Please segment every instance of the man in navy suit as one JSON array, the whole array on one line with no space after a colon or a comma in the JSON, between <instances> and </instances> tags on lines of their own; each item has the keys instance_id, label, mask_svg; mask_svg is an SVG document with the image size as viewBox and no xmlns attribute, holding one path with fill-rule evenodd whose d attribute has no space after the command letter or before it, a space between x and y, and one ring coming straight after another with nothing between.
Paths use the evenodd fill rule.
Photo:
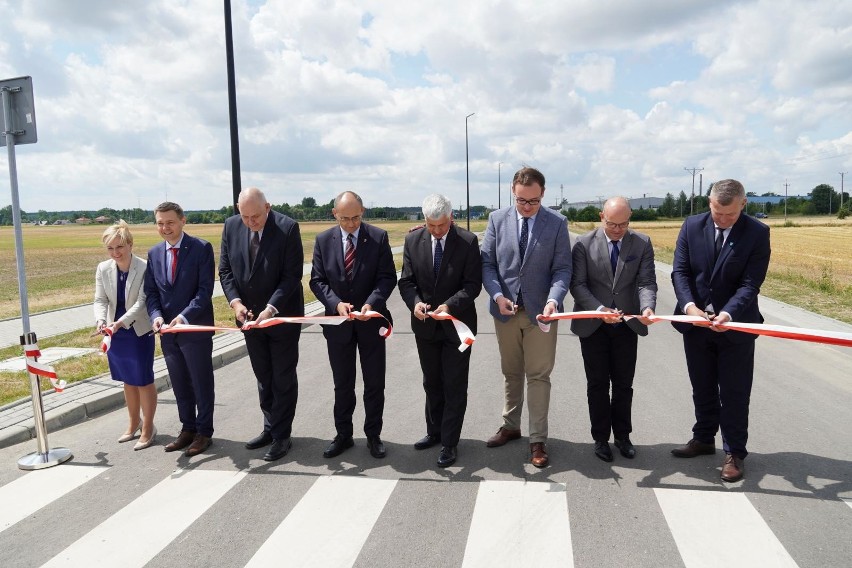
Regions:
<instances>
[{"instance_id":1,"label":"man in navy suit","mask_svg":"<svg viewBox=\"0 0 852 568\"><path fill-rule=\"evenodd\" d=\"M769 227L742 213L746 203L745 189L739 181L728 179L714 183L709 196L710 212L686 218L678 237L673 263L672 280L677 300L675 313L702 317L710 322L710 327L679 323L674 325L683 335L687 366L692 386L696 420L692 438L686 445L671 450L675 456L686 458L715 453L715 433L721 430L725 458L721 473L722 480L732 482L743 478L743 461L747 454L749 402L753 378L755 336L741 332L720 330L713 325L732 321L751 323L763 323L758 306L758 293L766 275L770 258Z\"/></svg>"},{"instance_id":2,"label":"man in navy suit","mask_svg":"<svg viewBox=\"0 0 852 568\"><path fill-rule=\"evenodd\" d=\"M147 308L155 332L164 327L177 324L214 325L212 300L215 266L213 249L209 242L191 236L183 232L186 221L182 208L177 203L165 202L154 209L158 232L165 241L149 249L144 284ZM182 428L177 438L164 447L168 453L186 448L185 454L190 457L203 452L210 446L213 433L214 389L214 377L212 361L212 332L161 334L161 346L175 396Z\"/></svg>"},{"instance_id":3,"label":"man in navy suit","mask_svg":"<svg viewBox=\"0 0 852 568\"><path fill-rule=\"evenodd\" d=\"M275 316L304 316L304 297L301 282L304 258L299 226L294 220L273 210L262 191L256 188L241 190L238 200L239 214L226 219L222 238L219 271L221 286L239 325L249 320L260 322ZM250 329L244 333L248 354L257 382L260 405L263 416L263 431L245 444L247 450L270 446L262 459L273 462L286 455L291 446L291 432L298 396L297 367L301 326L296 324L280 324L266 328Z\"/></svg>"},{"instance_id":4,"label":"man in navy suit","mask_svg":"<svg viewBox=\"0 0 852 568\"><path fill-rule=\"evenodd\" d=\"M313 255L310 288L325 308L325 315L348 315L353 311L364 312L375 310L392 322L386 303L396 284L396 272L387 232L361 221L365 210L361 197L349 190L336 196L332 212L339 224L317 235ZM336 435L323 454L327 458L335 457L354 445L352 416L356 405L356 349L359 353L364 384L365 431L369 451L374 458L385 458L386 450L380 436L383 420L386 355L385 339L378 332L386 323L381 319L361 315L339 325L323 325L333 378L335 395L334 416Z\"/></svg>"},{"instance_id":5,"label":"man in navy suit","mask_svg":"<svg viewBox=\"0 0 852 568\"><path fill-rule=\"evenodd\" d=\"M460 340L451 321L434 319L426 315L428 311L449 314L465 324L476 334L477 320L475 301L482 288L482 273L480 252L476 235L453 224L451 203L444 195L434 194L426 197L421 207L426 225L409 233L405 240L402 275L399 282L400 294L411 312L411 324L417 346L426 397L425 413L426 423L426 436L414 444L415 449L422 450L439 443L442 447L437 462L438 467L447 467L455 463L466 408L471 348L459 352Z\"/></svg>"},{"instance_id":6,"label":"man in navy suit","mask_svg":"<svg viewBox=\"0 0 852 568\"><path fill-rule=\"evenodd\" d=\"M611 433L622 456L632 460L637 452L629 437L632 430L632 414L633 384L637 355L638 335L647 336L648 317L654 315L657 289L653 248L649 237L628 228L632 212L628 201L623 197L614 197L606 201L600 214L601 226L578 238L572 250L573 271L570 291L575 300L574 311L597 310L614 314L604 319L577 319L571 321L571 330L579 337L587 381L587 396L595 456L607 462L614 461L609 441ZM639 316L625 321L620 316L625 313Z\"/></svg>"},{"instance_id":7,"label":"man in navy suit","mask_svg":"<svg viewBox=\"0 0 852 568\"><path fill-rule=\"evenodd\" d=\"M535 168L524 167L515 173L511 186L516 204L491 213L482 245L483 285L491 300L490 311L493 316L505 382L503 424L487 442L487 447L498 447L521 437L520 421L523 408L525 380L529 415L529 434L531 462L535 467L545 467L549 460L546 447L550 393L550 377L555 361L558 322L553 322L547 334L538 327L536 316L540 314L547 316L562 309L562 302L569 288L572 270L570 243L565 216L541 206L545 190L545 177Z\"/></svg>"}]
</instances>

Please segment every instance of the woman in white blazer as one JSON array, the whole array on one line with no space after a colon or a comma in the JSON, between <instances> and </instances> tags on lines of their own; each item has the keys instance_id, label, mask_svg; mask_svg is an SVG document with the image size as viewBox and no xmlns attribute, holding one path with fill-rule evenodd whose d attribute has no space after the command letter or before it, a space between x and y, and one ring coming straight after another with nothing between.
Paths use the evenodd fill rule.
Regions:
<instances>
[{"instance_id":1,"label":"woman in white blazer","mask_svg":"<svg viewBox=\"0 0 852 568\"><path fill-rule=\"evenodd\" d=\"M107 329L111 332L111 344L107 354L112 379L124 382L124 393L129 416L128 428L118 441L127 442L141 434L133 450L142 450L153 444L156 434L154 419L157 401L153 370L154 339L147 310L143 285L146 262L132 253L133 238L127 224L122 220L104 230L102 240L111 259L102 262L97 266L94 308L97 330L106 333Z\"/></svg>"}]
</instances>

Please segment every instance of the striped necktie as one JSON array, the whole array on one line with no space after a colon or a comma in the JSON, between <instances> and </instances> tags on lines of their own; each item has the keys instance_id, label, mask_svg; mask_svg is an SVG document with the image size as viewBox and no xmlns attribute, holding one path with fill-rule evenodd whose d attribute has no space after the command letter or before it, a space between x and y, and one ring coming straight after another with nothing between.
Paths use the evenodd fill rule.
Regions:
<instances>
[{"instance_id":1,"label":"striped necktie","mask_svg":"<svg viewBox=\"0 0 852 568\"><path fill-rule=\"evenodd\" d=\"M353 238L351 233L347 234L344 261L344 268L347 281L351 282L353 275L355 252L355 248L353 242Z\"/></svg>"}]
</instances>

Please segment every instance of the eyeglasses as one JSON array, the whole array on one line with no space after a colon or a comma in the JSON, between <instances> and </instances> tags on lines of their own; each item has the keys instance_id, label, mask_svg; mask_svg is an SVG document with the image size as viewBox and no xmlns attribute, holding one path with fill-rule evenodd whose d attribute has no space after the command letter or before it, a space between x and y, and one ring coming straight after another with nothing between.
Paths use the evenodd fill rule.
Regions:
<instances>
[{"instance_id":1,"label":"eyeglasses","mask_svg":"<svg viewBox=\"0 0 852 568\"><path fill-rule=\"evenodd\" d=\"M603 220L605 220L605 224L608 229L627 229L629 225L629 220L625 222L621 223L613 223L606 219Z\"/></svg>"},{"instance_id":2,"label":"eyeglasses","mask_svg":"<svg viewBox=\"0 0 852 568\"><path fill-rule=\"evenodd\" d=\"M355 215L357 216L348 217L344 217L342 216L337 218L342 222L347 223L356 223L360 221L362 217L362 215Z\"/></svg>"},{"instance_id":3,"label":"eyeglasses","mask_svg":"<svg viewBox=\"0 0 852 568\"><path fill-rule=\"evenodd\" d=\"M516 203L523 206L526 205L533 206L537 206L541 203L541 199L539 198L529 200L521 198L516 197L515 199Z\"/></svg>"}]
</instances>

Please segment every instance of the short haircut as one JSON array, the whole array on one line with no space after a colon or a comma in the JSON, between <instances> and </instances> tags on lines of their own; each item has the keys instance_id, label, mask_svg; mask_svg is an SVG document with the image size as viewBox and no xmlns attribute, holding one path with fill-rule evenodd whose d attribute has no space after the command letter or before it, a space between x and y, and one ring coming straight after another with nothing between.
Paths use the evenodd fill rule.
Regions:
<instances>
[{"instance_id":1,"label":"short haircut","mask_svg":"<svg viewBox=\"0 0 852 568\"><path fill-rule=\"evenodd\" d=\"M356 193L352 191L347 190L340 193L335 197L334 204L334 208L338 208L343 197L347 194L351 194L357 201L363 209L363 202L361 197Z\"/></svg>"},{"instance_id":2,"label":"short haircut","mask_svg":"<svg viewBox=\"0 0 852 568\"><path fill-rule=\"evenodd\" d=\"M512 183L512 189L514 190L515 186L519 184L525 186L529 186L538 183L544 191L545 187L545 178L543 174L535 168L527 167L523 167L515 173Z\"/></svg>"},{"instance_id":3,"label":"short haircut","mask_svg":"<svg viewBox=\"0 0 852 568\"><path fill-rule=\"evenodd\" d=\"M725 179L714 183L710 192L710 197L714 199L717 203L723 206L729 205L737 199L741 199L745 198L745 189L741 182L731 179Z\"/></svg>"},{"instance_id":4,"label":"short haircut","mask_svg":"<svg viewBox=\"0 0 852 568\"><path fill-rule=\"evenodd\" d=\"M180 219L185 216L182 207L176 203L167 201L158 205L155 209L155 213L160 212L174 211Z\"/></svg>"},{"instance_id":5,"label":"short haircut","mask_svg":"<svg viewBox=\"0 0 852 568\"><path fill-rule=\"evenodd\" d=\"M105 246L117 238L120 245L124 245L133 246L133 237L128 225L124 220L119 220L114 224L106 228L102 236L102 241Z\"/></svg>"},{"instance_id":6,"label":"short haircut","mask_svg":"<svg viewBox=\"0 0 852 568\"><path fill-rule=\"evenodd\" d=\"M258 188L254 187L249 187L241 190L238 196L238 204L241 203L254 200L264 205L268 202L266 197L262 190Z\"/></svg>"},{"instance_id":7,"label":"short haircut","mask_svg":"<svg viewBox=\"0 0 852 568\"><path fill-rule=\"evenodd\" d=\"M434 220L441 219L448 216L452 218L452 210L453 212L451 201L443 195L437 193L429 195L424 199L422 207L422 212L425 218Z\"/></svg>"}]
</instances>

